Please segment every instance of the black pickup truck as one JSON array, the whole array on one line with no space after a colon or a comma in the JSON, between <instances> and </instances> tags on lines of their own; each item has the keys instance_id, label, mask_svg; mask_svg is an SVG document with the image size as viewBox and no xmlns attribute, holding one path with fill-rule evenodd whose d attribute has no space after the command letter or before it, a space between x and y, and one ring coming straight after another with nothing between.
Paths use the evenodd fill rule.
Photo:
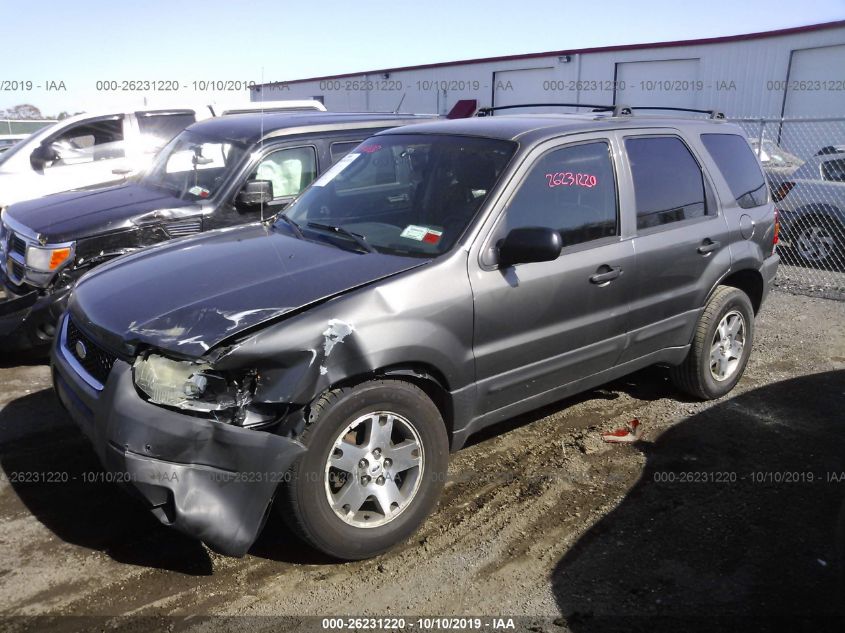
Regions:
<instances>
[{"instance_id":1,"label":"black pickup truck","mask_svg":"<svg viewBox=\"0 0 845 633\"><path fill-rule=\"evenodd\" d=\"M335 113L243 113L196 123L171 140L145 174L117 186L66 192L12 205L2 211L0 236L0 349L15 350L43 347L45 354L55 333L55 325L77 280L93 267L121 255L171 239L270 218L288 205L309 183L367 137L376 132L433 117L410 115Z\"/></svg>"}]
</instances>

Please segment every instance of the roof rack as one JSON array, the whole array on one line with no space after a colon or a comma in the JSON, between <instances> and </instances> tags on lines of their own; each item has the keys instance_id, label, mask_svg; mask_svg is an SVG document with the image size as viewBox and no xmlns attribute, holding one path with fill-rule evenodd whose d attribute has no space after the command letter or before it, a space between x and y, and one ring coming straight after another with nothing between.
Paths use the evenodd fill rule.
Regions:
<instances>
[{"instance_id":1,"label":"roof rack","mask_svg":"<svg viewBox=\"0 0 845 633\"><path fill-rule=\"evenodd\" d=\"M710 119L724 119L726 118L723 112L716 110L696 109L692 108L676 107L643 106L642 106L631 107L632 110L645 110L668 111L675 111L708 114Z\"/></svg>"},{"instance_id":2,"label":"roof rack","mask_svg":"<svg viewBox=\"0 0 845 633\"><path fill-rule=\"evenodd\" d=\"M568 103L532 103L528 104L515 104L511 105L487 107L479 108L476 116L480 117L489 116L495 111L502 110L541 107L563 107L592 108L592 112L613 112L613 116L632 115L631 108L621 104L608 105L604 104Z\"/></svg>"},{"instance_id":3,"label":"roof rack","mask_svg":"<svg viewBox=\"0 0 845 633\"><path fill-rule=\"evenodd\" d=\"M612 112L614 116L631 116L635 110L675 111L707 114L710 119L722 120L726 118L723 112L716 110L709 110L679 107L659 106L638 106L634 107L621 104L603 105L579 103L530 103L478 108L477 117L490 116L495 111L513 109L543 107L573 107L592 108L592 112Z\"/></svg>"}]
</instances>

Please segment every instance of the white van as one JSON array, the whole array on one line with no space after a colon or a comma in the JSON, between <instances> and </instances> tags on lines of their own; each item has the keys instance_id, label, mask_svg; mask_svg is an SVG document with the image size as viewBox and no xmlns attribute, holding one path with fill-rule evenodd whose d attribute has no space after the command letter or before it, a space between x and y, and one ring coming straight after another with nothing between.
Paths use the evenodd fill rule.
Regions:
<instances>
[{"instance_id":1,"label":"white van","mask_svg":"<svg viewBox=\"0 0 845 633\"><path fill-rule=\"evenodd\" d=\"M0 154L0 208L19 201L36 198L53 193L115 182L147 166L156 152L184 128L197 121L215 116L258 111L325 111L325 107L316 100L253 102L223 107L212 105L185 108L145 109L116 113L112 111L90 112L63 119L37 131Z\"/></svg>"}]
</instances>

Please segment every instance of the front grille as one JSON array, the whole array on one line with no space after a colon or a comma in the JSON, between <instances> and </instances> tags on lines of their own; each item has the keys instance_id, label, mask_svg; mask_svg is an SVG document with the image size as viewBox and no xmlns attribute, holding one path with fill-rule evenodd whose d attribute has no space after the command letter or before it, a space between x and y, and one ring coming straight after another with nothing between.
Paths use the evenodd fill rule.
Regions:
<instances>
[{"instance_id":1,"label":"front grille","mask_svg":"<svg viewBox=\"0 0 845 633\"><path fill-rule=\"evenodd\" d=\"M16 282L21 280L24 277L25 271L23 266L14 260L10 260L10 271L12 280Z\"/></svg>"},{"instance_id":2,"label":"front grille","mask_svg":"<svg viewBox=\"0 0 845 633\"><path fill-rule=\"evenodd\" d=\"M21 238L17 235L13 233L10 242L10 250L20 255L25 257L27 245L26 241Z\"/></svg>"},{"instance_id":3,"label":"front grille","mask_svg":"<svg viewBox=\"0 0 845 633\"><path fill-rule=\"evenodd\" d=\"M173 238L182 237L195 234L201 231L202 224L201 218L180 220L169 222L164 226L165 230L169 237Z\"/></svg>"},{"instance_id":4,"label":"front grille","mask_svg":"<svg viewBox=\"0 0 845 633\"><path fill-rule=\"evenodd\" d=\"M67 330L65 345L68 352L79 364L83 369L102 385L105 383L116 359L114 355L104 350L91 340L75 326L73 320L68 317ZM85 350L84 357L79 352Z\"/></svg>"}]
</instances>

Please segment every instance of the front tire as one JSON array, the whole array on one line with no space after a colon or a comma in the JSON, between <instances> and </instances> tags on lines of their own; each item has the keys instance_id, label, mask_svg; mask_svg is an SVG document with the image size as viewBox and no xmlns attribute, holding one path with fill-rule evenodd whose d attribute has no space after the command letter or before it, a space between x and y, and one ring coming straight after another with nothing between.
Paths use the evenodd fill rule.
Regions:
<instances>
[{"instance_id":1,"label":"front tire","mask_svg":"<svg viewBox=\"0 0 845 633\"><path fill-rule=\"evenodd\" d=\"M671 369L670 375L675 386L694 397L704 400L716 399L730 392L742 376L752 348L754 331L754 312L748 295L736 288L720 285L712 295L698 321L690 351L682 364Z\"/></svg>"},{"instance_id":2,"label":"front tire","mask_svg":"<svg viewBox=\"0 0 845 633\"><path fill-rule=\"evenodd\" d=\"M421 524L435 506L445 480L449 450L445 426L438 409L422 390L412 384L397 380L380 380L326 392L312 408L308 424L300 439L309 449L292 469L284 490L285 518L294 531L318 550L338 559L353 560L368 558L384 552L410 536Z\"/></svg>"}]
</instances>

